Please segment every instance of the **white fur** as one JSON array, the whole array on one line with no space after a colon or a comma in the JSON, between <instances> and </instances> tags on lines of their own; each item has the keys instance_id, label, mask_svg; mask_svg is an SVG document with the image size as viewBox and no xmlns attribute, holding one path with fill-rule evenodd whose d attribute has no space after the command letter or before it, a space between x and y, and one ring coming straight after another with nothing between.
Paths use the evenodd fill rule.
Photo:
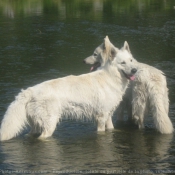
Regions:
<instances>
[{"instance_id":1,"label":"white fur","mask_svg":"<svg viewBox=\"0 0 175 175\"><path fill-rule=\"evenodd\" d=\"M132 112L133 118L138 124L139 128L144 128L144 117L146 112L150 112L147 110L150 110L153 116L155 126L158 131L163 134L169 134L173 132L174 131L172 123L169 117L168 118L169 106L168 90L165 75L164 77L163 72L151 66L142 63L138 63L139 71L137 72L135 80L132 85L132 93L133 97L132 106Z\"/></svg>"},{"instance_id":2,"label":"white fur","mask_svg":"<svg viewBox=\"0 0 175 175\"><path fill-rule=\"evenodd\" d=\"M0 132L0 140L8 140L18 135L27 124L31 126L31 133L41 133L40 138L45 138L52 135L61 118L68 117L78 119L84 118L97 121L97 131L105 131L105 125L107 129L113 128L111 117L114 110L119 104L126 89L129 81L126 78L121 72L122 69L127 74L133 69L133 63L131 63L126 50L119 50L114 54L115 49L113 50L113 54L111 57L112 46L107 37L104 42L104 48L102 53L103 63L104 63L100 70L95 72L78 76L70 76L47 81L32 87L30 87L18 94L14 102L11 103L6 112L2 121ZM123 60L127 61L125 67L119 63Z\"/></svg>"},{"instance_id":3,"label":"white fur","mask_svg":"<svg viewBox=\"0 0 175 175\"><path fill-rule=\"evenodd\" d=\"M133 119L140 129L144 129L144 119L146 115L150 112L152 114L156 130L161 133L164 134L169 134L173 133L174 130L173 125L169 117L168 118L169 108L169 104L168 91L166 79L163 72L149 65L137 62L137 67L138 71L135 75L135 80L129 84L129 88L127 89L122 102L119 106L116 113L117 113L117 120L122 120L124 116L123 112L126 108L129 116L129 120Z\"/></svg>"},{"instance_id":4,"label":"white fur","mask_svg":"<svg viewBox=\"0 0 175 175\"><path fill-rule=\"evenodd\" d=\"M140 129L145 127L144 126L144 117L146 113L150 110L153 116L155 126L158 131L163 134L169 134L173 132L174 131L172 123L169 117L168 118L169 106L168 89L167 87L166 78L163 73L163 72L153 67L146 64L140 63L133 59L136 64L137 64L137 68L138 70L135 76L135 80L130 82L129 88L127 89L122 101L117 109L116 113L117 117L117 121L116 122L119 120L123 120L124 114L124 110L126 109L128 113L129 117L129 120L134 119L135 121L138 125ZM94 60L101 62L101 57L99 56L102 51L102 44L95 49L93 56L88 57L83 61L87 64L93 64ZM126 45L125 48L130 53L129 45Z\"/></svg>"}]
</instances>

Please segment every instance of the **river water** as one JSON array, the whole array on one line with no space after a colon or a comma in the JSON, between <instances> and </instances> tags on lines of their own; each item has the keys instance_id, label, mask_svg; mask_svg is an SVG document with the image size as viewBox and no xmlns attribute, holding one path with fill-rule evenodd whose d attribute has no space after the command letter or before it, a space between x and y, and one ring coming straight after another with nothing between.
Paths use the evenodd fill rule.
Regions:
<instances>
[{"instance_id":1,"label":"river water","mask_svg":"<svg viewBox=\"0 0 175 175\"><path fill-rule=\"evenodd\" d=\"M169 91L170 105L169 115L175 127L175 33L175 0L107 0L17 0L13 1L9 0L1 0L0 5L0 117L1 120L8 106L14 99L20 90L47 80L72 74L77 75L89 72L90 67L82 63L83 59L92 54L94 49L102 42L104 37L108 35L113 44L118 47L122 46L125 40L128 41L132 53L137 60L158 68L166 73ZM165 174L175 172L175 141L174 134L166 135L162 135L156 132L153 123L151 115L145 121L146 129L142 131L130 126L125 122L114 130L102 133L97 133L95 125L90 122L65 120L61 122L52 136L44 141L41 141L36 138L25 137L26 131L16 138L0 143L0 170L1 174L5 173L12 174L37 174L41 173L50 174L90 174L94 173L123 174L154 174L152 173Z\"/></svg>"}]
</instances>

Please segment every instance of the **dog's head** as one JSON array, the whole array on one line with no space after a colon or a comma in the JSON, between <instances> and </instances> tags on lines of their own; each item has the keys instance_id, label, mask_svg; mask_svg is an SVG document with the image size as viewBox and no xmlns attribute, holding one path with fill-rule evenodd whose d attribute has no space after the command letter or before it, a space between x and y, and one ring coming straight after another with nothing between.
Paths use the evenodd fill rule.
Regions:
<instances>
[{"instance_id":1,"label":"dog's head","mask_svg":"<svg viewBox=\"0 0 175 175\"><path fill-rule=\"evenodd\" d=\"M102 52L104 47L104 43L103 43L97 47L94 51L93 55L90 56L84 59L84 63L92 65L90 69L91 73L93 71L96 71L98 68L99 67L101 66L103 61L101 55Z\"/></svg>"},{"instance_id":2,"label":"dog's head","mask_svg":"<svg viewBox=\"0 0 175 175\"><path fill-rule=\"evenodd\" d=\"M120 50L113 45L110 41L108 37L106 36L103 43L95 49L95 50L92 56L86 58L84 61L87 64L92 64L91 71L94 71L98 69L98 67L101 67L108 63L112 64L116 66L117 66L119 72L127 78L131 80L134 80L134 74L135 74L137 70L135 65L136 61L133 57L130 51L128 43L125 41L124 45Z\"/></svg>"},{"instance_id":3,"label":"dog's head","mask_svg":"<svg viewBox=\"0 0 175 175\"><path fill-rule=\"evenodd\" d=\"M100 67L101 67L107 63L107 62L112 61L113 57L112 59L113 50L111 50L111 53L108 53L109 55L104 56L104 53L108 54L107 53L110 48L115 48L111 42L107 42L110 40L109 39L107 35L106 38L105 37L104 42L95 49L93 55L90 56L84 59L84 63L92 65L92 66L90 70L91 71L95 71Z\"/></svg>"},{"instance_id":4,"label":"dog's head","mask_svg":"<svg viewBox=\"0 0 175 175\"><path fill-rule=\"evenodd\" d=\"M116 48L116 56L114 60L114 62L115 62L117 66L119 71L122 72L125 77L131 80L134 80L135 76L133 75L137 72L137 68L136 64L137 62L133 57L130 51L128 43L125 40L124 45L120 50Z\"/></svg>"}]
</instances>

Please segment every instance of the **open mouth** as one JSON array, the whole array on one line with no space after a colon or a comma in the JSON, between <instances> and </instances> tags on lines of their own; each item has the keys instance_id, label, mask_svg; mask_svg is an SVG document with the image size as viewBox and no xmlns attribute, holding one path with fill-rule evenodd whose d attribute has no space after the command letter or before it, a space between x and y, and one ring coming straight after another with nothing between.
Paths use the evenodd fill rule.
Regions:
<instances>
[{"instance_id":1,"label":"open mouth","mask_svg":"<svg viewBox=\"0 0 175 175\"><path fill-rule=\"evenodd\" d=\"M102 66L101 65L100 62L97 62L94 64L93 65L90 69L90 72L95 71L99 68L98 67Z\"/></svg>"},{"instance_id":2,"label":"open mouth","mask_svg":"<svg viewBox=\"0 0 175 175\"><path fill-rule=\"evenodd\" d=\"M123 73L126 78L132 81L136 78L135 77L134 75L128 75L122 70Z\"/></svg>"}]
</instances>

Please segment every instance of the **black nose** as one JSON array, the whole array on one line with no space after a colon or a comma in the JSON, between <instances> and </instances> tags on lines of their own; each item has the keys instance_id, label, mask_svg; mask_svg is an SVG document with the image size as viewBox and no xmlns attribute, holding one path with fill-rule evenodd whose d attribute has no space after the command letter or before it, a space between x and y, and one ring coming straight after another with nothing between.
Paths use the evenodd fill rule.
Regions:
<instances>
[{"instance_id":1,"label":"black nose","mask_svg":"<svg viewBox=\"0 0 175 175\"><path fill-rule=\"evenodd\" d=\"M134 67L131 71L132 74L135 74L137 71L136 67L135 69Z\"/></svg>"},{"instance_id":2,"label":"black nose","mask_svg":"<svg viewBox=\"0 0 175 175\"><path fill-rule=\"evenodd\" d=\"M85 59L84 61L83 59L83 63L86 63Z\"/></svg>"}]
</instances>

